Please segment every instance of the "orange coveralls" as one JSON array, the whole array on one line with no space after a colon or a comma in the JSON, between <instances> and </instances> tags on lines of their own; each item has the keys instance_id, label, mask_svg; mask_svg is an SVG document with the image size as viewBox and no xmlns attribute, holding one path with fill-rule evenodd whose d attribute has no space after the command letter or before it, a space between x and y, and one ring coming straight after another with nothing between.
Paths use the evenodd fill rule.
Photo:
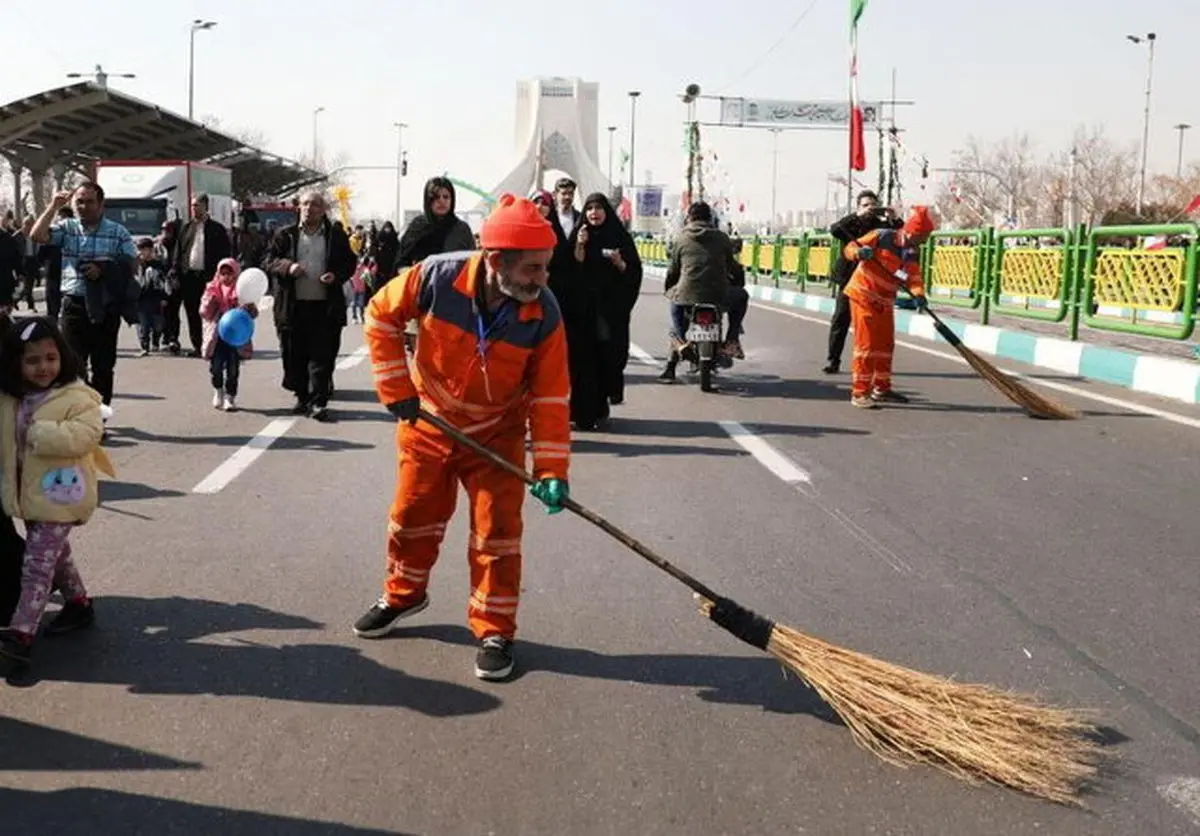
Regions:
<instances>
[{"instance_id":1,"label":"orange coveralls","mask_svg":"<svg viewBox=\"0 0 1200 836\"><path fill-rule=\"evenodd\" d=\"M546 292L535 302L518 305L510 300L481 341L477 302L478 285L486 280L482 254L458 253L432 257L402 273L371 299L366 315L365 330L377 395L385 405L419 395L423 408L444 418L513 463L525 467L526 424L531 428L534 476L567 479L569 456L569 378L565 332L556 300ZM418 602L424 594L449 520L454 513L459 482L464 486L471 508L469 626L477 640L493 635L514 638L521 577L523 483L459 446L421 421L397 424L398 479L388 525L386 603L400 608ZM419 332L411 367L405 355L404 330L409 320L418 320Z\"/></svg>"},{"instance_id":2,"label":"orange coveralls","mask_svg":"<svg viewBox=\"0 0 1200 836\"><path fill-rule=\"evenodd\" d=\"M874 252L872 260L860 261L843 293L851 300L852 325L854 332L854 345L852 361L852 397L865 397L873 392L886 393L892 389L892 367L895 344L894 306L899 286L904 285L913 296L922 297L925 293L917 248L907 248L906 234L900 231L886 229L873 231L859 239L846 245L844 255L848 261L858 261L860 247L870 247Z\"/></svg>"}]
</instances>

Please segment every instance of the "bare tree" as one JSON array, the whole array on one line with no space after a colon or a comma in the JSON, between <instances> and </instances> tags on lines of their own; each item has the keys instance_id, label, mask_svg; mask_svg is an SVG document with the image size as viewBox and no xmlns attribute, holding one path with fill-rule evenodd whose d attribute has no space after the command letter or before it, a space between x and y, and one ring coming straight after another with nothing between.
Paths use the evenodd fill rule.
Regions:
<instances>
[{"instance_id":1,"label":"bare tree","mask_svg":"<svg viewBox=\"0 0 1200 836\"><path fill-rule=\"evenodd\" d=\"M223 124L219 117L211 115L204 115L197 121L214 131L221 133L238 140L248 147L260 150L264 150L268 144L265 134L259 130L242 127L236 127Z\"/></svg>"},{"instance_id":2,"label":"bare tree","mask_svg":"<svg viewBox=\"0 0 1200 836\"><path fill-rule=\"evenodd\" d=\"M951 174L938 196L946 221L960 227L994 224L1008 214L1015 215L1018 226L1025 228L1064 226L1072 220L1068 209L1073 195L1079 209L1077 221L1095 225L1115 216L1133 204L1137 169L1137 148L1121 145L1109 138L1102 127L1078 128L1070 147L1041 160L1029 135L1015 135L988 147L972 136L954 156L953 168L964 171ZM1186 192L1193 184L1200 193L1200 168L1195 169L1195 183L1160 183L1156 201L1162 208L1179 202L1178 192Z\"/></svg>"}]
</instances>

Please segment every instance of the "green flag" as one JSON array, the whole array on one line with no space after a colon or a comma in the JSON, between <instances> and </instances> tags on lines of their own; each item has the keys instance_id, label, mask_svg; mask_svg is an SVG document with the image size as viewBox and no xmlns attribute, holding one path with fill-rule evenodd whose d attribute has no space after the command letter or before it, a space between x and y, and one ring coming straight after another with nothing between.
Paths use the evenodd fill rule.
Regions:
<instances>
[{"instance_id":1,"label":"green flag","mask_svg":"<svg viewBox=\"0 0 1200 836\"><path fill-rule=\"evenodd\" d=\"M851 29L856 28L861 17L866 7L868 0L850 0L850 21Z\"/></svg>"}]
</instances>

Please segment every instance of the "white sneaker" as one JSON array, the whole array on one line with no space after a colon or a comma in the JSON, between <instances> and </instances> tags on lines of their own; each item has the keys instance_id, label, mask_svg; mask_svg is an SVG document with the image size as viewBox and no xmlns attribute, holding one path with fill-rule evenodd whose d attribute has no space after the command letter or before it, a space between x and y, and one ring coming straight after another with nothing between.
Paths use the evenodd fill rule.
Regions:
<instances>
[{"instance_id":1,"label":"white sneaker","mask_svg":"<svg viewBox=\"0 0 1200 836\"><path fill-rule=\"evenodd\" d=\"M220 389L214 389L214 392L212 400L212 405L214 409L222 409L224 402L224 392Z\"/></svg>"},{"instance_id":2,"label":"white sneaker","mask_svg":"<svg viewBox=\"0 0 1200 836\"><path fill-rule=\"evenodd\" d=\"M223 401L223 410L227 412L237 411L236 402L235 397L226 394Z\"/></svg>"}]
</instances>

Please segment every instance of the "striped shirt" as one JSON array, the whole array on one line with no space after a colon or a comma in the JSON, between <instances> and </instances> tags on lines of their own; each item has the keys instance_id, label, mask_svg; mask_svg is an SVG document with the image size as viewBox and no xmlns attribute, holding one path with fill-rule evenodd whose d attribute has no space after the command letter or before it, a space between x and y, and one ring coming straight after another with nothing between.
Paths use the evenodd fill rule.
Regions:
<instances>
[{"instance_id":1,"label":"striped shirt","mask_svg":"<svg viewBox=\"0 0 1200 836\"><path fill-rule=\"evenodd\" d=\"M60 247L62 254L61 294L65 296L86 296L86 281L78 269L78 263L102 259L115 260L121 256L136 260L136 252L131 235L124 226L105 217L93 230L86 230L78 219L72 218L56 222L51 228L49 244Z\"/></svg>"}]
</instances>

